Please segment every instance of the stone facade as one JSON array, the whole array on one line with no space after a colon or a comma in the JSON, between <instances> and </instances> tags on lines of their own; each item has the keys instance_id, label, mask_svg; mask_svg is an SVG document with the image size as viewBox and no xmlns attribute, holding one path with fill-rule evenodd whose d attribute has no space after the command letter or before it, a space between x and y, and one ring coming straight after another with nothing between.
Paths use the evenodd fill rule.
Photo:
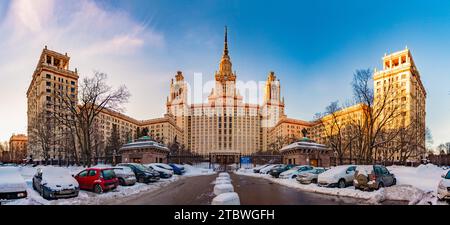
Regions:
<instances>
[{"instance_id":1,"label":"stone facade","mask_svg":"<svg viewBox=\"0 0 450 225\"><path fill-rule=\"evenodd\" d=\"M18 163L22 163L27 157L27 147L28 139L26 135L24 134L13 134L10 139L9 142L9 148L11 159L9 159L13 162Z\"/></svg>"}]
</instances>

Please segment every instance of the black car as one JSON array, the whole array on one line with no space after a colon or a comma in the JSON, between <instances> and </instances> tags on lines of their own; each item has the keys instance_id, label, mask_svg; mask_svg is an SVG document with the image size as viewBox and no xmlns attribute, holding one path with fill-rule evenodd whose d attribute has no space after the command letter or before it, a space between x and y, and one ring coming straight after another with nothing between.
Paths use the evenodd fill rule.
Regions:
<instances>
[{"instance_id":1,"label":"black car","mask_svg":"<svg viewBox=\"0 0 450 225\"><path fill-rule=\"evenodd\" d=\"M274 168L270 170L269 174L274 177L277 178L278 178L281 173L286 171L294 167L296 165L288 164L290 165L285 165L277 167Z\"/></svg>"},{"instance_id":2,"label":"black car","mask_svg":"<svg viewBox=\"0 0 450 225\"><path fill-rule=\"evenodd\" d=\"M135 163L122 163L117 165L118 166L125 166L131 168L132 170L135 174L137 182L144 183L156 182L157 181L160 179L160 175L159 172L156 171L148 168L141 164Z\"/></svg>"}]
</instances>

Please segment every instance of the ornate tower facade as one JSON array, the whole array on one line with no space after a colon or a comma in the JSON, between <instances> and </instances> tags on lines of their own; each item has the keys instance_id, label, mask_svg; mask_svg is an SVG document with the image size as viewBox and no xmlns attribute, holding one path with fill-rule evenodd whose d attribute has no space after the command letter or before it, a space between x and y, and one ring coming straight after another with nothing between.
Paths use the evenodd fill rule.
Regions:
<instances>
[{"instance_id":1,"label":"ornate tower facade","mask_svg":"<svg viewBox=\"0 0 450 225\"><path fill-rule=\"evenodd\" d=\"M168 114L173 116L174 119L177 126L183 130L187 130L187 121L189 113L188 102L187 103L188 93L188 86L181 71L177 71L177 73L175 76L175 82L172 78L170 86L170 93L167 99L166 105ZM182 139L180 143L186 144L186 140Z\"/></svg>"},{"instance_id":2,"label":"ornate tower facade","mask_svg":"<svg viewBox=\"0 0 450 225\"><path fill-rule=\"evenodd\" d=\"M272 128L285 116L284 111L284 99L281 98L281 88L279 79L277 79L274 72L270 72L267 78L264 90L264 97L263 104L261 108L261 113L262 143L262 150L265 151L268 149L268 131Z\"/></svg>"}]
</instances>

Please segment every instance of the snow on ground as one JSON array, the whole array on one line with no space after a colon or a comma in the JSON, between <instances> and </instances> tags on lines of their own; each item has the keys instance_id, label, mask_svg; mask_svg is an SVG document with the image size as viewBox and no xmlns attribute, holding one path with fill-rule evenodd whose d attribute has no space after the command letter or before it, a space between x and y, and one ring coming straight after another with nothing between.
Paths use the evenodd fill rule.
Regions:
<instances>
[{"instance_id":1,"label":"snow on ground","mask_svg":"<svg viewBox=\"0 0 450 225\"><path fill-rule=\"evenodd\" d=\"M195 167L191 165L186 165L188 164L184 165L183 165L185 169L186 172L182 175L185 176L193 176L204 175L208 175L215 174L215 172L211 169L208 168L208 165L204 166L205 165L196 165Z\"/></svg>"},{"instance_id":2,"label":"snow on ground","mask_svg":"<svg viewBox=\"0 0 450 225\"><path fill-rule=\"evenodd\" d=\"M138 183L132 186L118 186L115 190L106 192L101 194L97 194L89 191L80 190L78 197L65 199L51 200L50 201L45 199L36 192L32 187L32 179L38 168L41 168L45 166L30 167L30 166L18 167L18 170L24 179L27 185L27 190L28 196L27 198L6 202L6 205L92 205L105 204L114 200L125 197L146 192L151 192L159 189L169 184L185 177L214 174L213 173L212 169L205 169L201 167L195 167L188 165L182 165L185 167L186 173L180 176L175 175L168 179L161 179L156 182L148 184ZM77 166L70 166L61 168L66 170L71 174L75 175L85 169L85 167ZM93 167L110 167L110 165L97 165Z\"/></svg>"},{"instance_id":3,"label":"snow on ground","mask_svg":"<svg viewBox=\"0 0 450 225\"><path fill-rule=\"evenodd\" d=\"M282 179L274 178L267 174L255 174L252 169L241 169L236 172L236 174L262 178L267 179L275 183L305 191L333 195L364 199L371 204L377 204L386 200L391 200L406 201L410 204L444 204L446 203L436 201L436 194L437 186L445 170L432 164L418 166L416 167L394 166L388 167L389 171L395 174L398 181L397 185L385 188L380 190L369 192L357 190L352 186L343 189L335 188L320 187L315 184L304 185L299 183L294 179Z\"/></svg>"}]
</instances>

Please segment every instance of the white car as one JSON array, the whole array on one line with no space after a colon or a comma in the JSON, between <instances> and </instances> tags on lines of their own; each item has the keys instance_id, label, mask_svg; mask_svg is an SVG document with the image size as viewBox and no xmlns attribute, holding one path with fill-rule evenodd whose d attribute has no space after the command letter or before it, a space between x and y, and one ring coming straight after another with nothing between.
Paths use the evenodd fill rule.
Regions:
<instances>
[{"instance_id":1,"label":"white car","mask_svg":"<svg viewBox=\"0 0 450 225\"><path fill-rule=\"evenodd\" d=\"M21 175L16 167L0 167L0 200L4 200L24 198L27 197L27 190L26 192L27 187L25 181Z\"/></svg>"},{"instance_id":2,"label":"white car","mask_svg":"<svg viewBox=\"0 0 450 225\"><path fill-rule=\"evenodd\" d=\"M315 168L314 167L307 165L303 165L305 166L296 166L291 169L281 173L279 176L282 179L293 179L297 177L299 175L306 172L311 170Z\"/></svg>"},{"instance_id":3,"label":"white car","mask_svg":"<svg viewBox=\"0 0 450 225\"><path fill-rule=\"evenodd\" d=\"M440 182L439 183L437 191L437 196L439 200L450 200L450 171L447 171L446 173L442 175L442 178Z\"/></svg>"},{"instance_id":4,"label":"white car","mask_svg":"<svg viewBox=\"0 0 450 225\"><path fill-rule=\"evenodd\" d=\"M330 169L322 173L318 176L318 185L320 186L345 188L346 186L353 185L353 181L356 167L355 165L341 165Z\"/></svg>"},{"instance_id":5,"label":"white car","mask_svg":"<svg viewBox=\"0 0 450 225\"><path fill-rule=\"evenodd\" d=\"M262 169L272 164L265 164L263 165L257 166L253 168L253 172L255 173L259 173L261 169Z\"/></svg>"},{"instance_id":6,"label":"white car","mask_svg":"<svg viewBox=\"0 0 450 225\"><path fill-rule=\"evenodd\" d=\"M270 165L265 167L259 170L261 171L258 173L263 174L268 174L271 170L272 169L276 167L282 166L282 164L272 164L274 165Z\"/></svg>"},{"instance_id":7,"label":"white car","mask_svg":"<svg viewBox=\"0 0 450 225\"><path fill-rule=\"evenodd\" d=\"M145 166L154 170L160 173L160 177L163 178L169 178L173 176L173 170L171 170L165 169L159 166L156 165L158 164L152 163L150 164L146 164Z\"/></svg>"},{"instance_id":8,"label":"white car","mask_svg":"<svg viewBox=\"0 0 450 225\"><path fill-rule=\"evenodd\" d=\"M119 181L119 184L123 186L129 185L131 186L135 184L137 180L133 171L130 167L122 166L115 166L117 167L113 167L113 169Z\"/></svg>"}]
</instances>

